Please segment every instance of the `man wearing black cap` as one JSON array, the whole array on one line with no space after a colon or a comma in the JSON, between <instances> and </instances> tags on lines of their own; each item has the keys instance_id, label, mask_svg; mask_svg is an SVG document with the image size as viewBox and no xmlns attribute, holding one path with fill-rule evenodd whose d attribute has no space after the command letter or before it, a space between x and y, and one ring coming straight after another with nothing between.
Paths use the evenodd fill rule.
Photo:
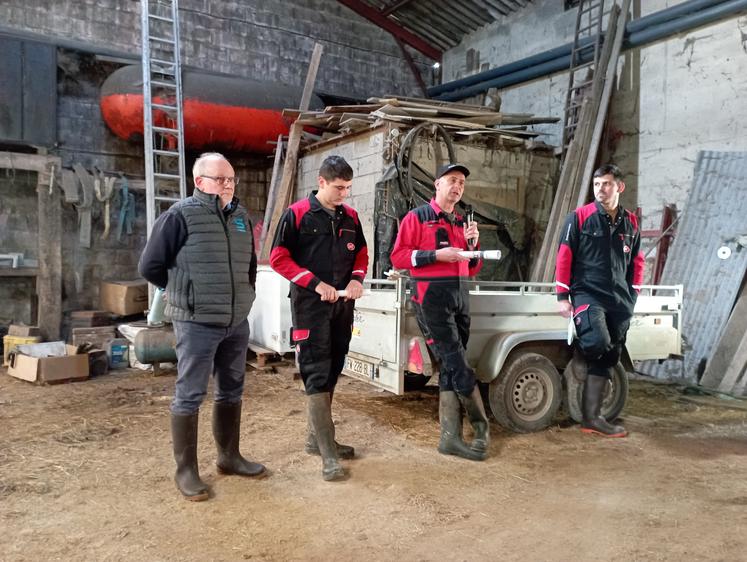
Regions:
<instances>
[{"instance_id":1,"label":"man wearing black cap","mask_svg":"<svg viewBox=\"0 0 747 562\"><path fill-rule=\"evenodd\" d=\"M469 170L462 164L443 165L438 171L435 182L435 196L430 202L411 211L402 220L391 257L394 267L410 270L412 299L418 323L429 347L440 362L439 387L439 411L441 434L438 450L442 453L480 461L486 458L489 436L489 425L473 370L467 363L465 351L469 335L470 322L468 285L463 280L478 273L482 265L481 260L464 257L459 252L478 248L479 231L475 222L466 222L463 217L454 212L456 204L461 200ZM474 439L469 446L462 440L462 404L474 429Z\"/></svg>"}]
</instances>

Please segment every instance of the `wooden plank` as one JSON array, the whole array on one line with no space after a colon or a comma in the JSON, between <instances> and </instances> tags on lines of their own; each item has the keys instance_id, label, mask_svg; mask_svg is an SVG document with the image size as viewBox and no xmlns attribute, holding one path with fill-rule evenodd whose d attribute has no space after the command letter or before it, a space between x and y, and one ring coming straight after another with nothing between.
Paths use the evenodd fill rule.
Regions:
<instances>
[{"instance_id":1,"label":"wooden plank","mask_svg":"<svg viewBox=\"0 0 747 562\"><path fill-rule=\"evenodd\" d=\"M281 182L278 190L278 194L273 203L275 205L264 243L260 253L261 256L269 257L270 250L277 226L286 208L290 203L292 198L302 130L303 126L296 121L291 126ZM321 44L316 42L311 58L299 110L304 111L308 110L309 103L321 59L323 48Z\"/></svg>"},{"instance_id":2,"label":"wooden plank","mask_svg":"<svg viewBox=\"0 0 747 562\"><path fill-rule=\"evenodd\" d=\"M436 116L440 113L437 109L427 108L407 108L386 104L375 110L375 114L382 115L409 116Z\"/></svg>"},{"instance_id":3,"label":"wooden plank","mask_svg":"<svg viewBox=\"0 0 747 562\"><path fill-rule=\"evenodd\" d=\"M467 110L477 112L495 113L494 108L478 106L473 104L468 104L435 100L425 98L421 98L401 96L394 96L388 95L381 98L372 97L367 100L370 103L392 103L392 105L409 103L423 105L429 107L439 107L451 110Z\"/></svg>"},{"instance_id":4,"label":"wooden plank","mask_svg":"<svg viewBox=\"0 0 747 562\"><path fill-rule=\"evenodd\" d=\"M747 382L747 333L744 333L740 344L730 362L724 374L724 379L735 381L730 391L737 395L744 395Z\"/></svg>"},{"instance_id":5,"label":"wooden plank","mask_svg":"<svg viewBox=\"0 0 747 562\"><path fill-rule=\"evenodd\" d=\"M38 324L43 338L48 341L59 339L62 319L62 209L60 190L51 183L54 171L60 171L60 158L47 157L48 168L39 172L37 180L38 222L39 274L37 281L38 309Z\"/></svg>"},{"instance_id":6,"label":"wooden plank","mask_svg":"<svg viewBox=\"0 0 747 562\"><path fill-rule=\"evenodd\" d=\"M277 140L272 172L271 179L269 186L261 234L259 243L260 253L259 260L266 261L269 257L269 247L271 246L266 246L265 241L267 237L269 223L271 219L276 201L275 197L280 179L280 171L282 166L284 146L282 133ZM265 249L268 254L264 255Z\"/></svg>"},{"instance_id":7,"label":"wooden plank","mask_svg":"<svg viewBox=\"0 0 747 562\"><path fill-rule=\"evenodd\" d=\"M553 244L559 228L560 217L563 216L561 209L566 191L570 188L571 181L570 177L573 173L571 163L577 161L578 142L572 141L569 147L565 162L567 164L562 167L561 172L547 224L541 247L537 255L531 271L530 278L531 281L540 281L546 277L547 261L554 258L553 254L555 247Z\"/></svg>"},{"instance_id":8,"label":"wooden plank","mask_svg":"<svg viewBox=\"0 0 747 562\"><path fill-rule=\"evenodd\" d=\"M373 104L350 105L332 106L327 106L324 111L326 113L369 113L382 107L383 104L375 103Z\"/></svg>"},{"instance_id":9,"label":"wooden plank","mask_svg":"<svg viewBox=\"0 0 747 562\"><path fill-rule=\"evenodd\" d=\"M552 124L560 121L560 117L524 117L523 114L508 114L504 113L502 125L523 125L546 124Z\"/></svg>"},{"instance_id":10,"label":"wooden plank","mask_svg":"<svg viewBox=\"0 0 747 562\"><path fill-rule=\"evenodd\" d=\"M707 388L716 389L723 392L731 392L736 382L736 378L726 378L726 372L731 360L734 356L738 349L744 334L747 333L747 284L744 284L722 333L712 352L700 381L701 385ZM732 376L736 377L738 373L732 371Z\"/></svg>"}]
</instances>

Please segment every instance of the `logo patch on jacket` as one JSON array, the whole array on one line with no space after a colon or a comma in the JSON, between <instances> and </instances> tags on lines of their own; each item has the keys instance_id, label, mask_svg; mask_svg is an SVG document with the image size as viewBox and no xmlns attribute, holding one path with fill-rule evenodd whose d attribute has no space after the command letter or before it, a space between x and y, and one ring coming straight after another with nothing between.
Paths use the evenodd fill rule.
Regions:
<instances>
[{"instance_id":1,"label":"logo patch on jacket","mask_svg":"<svg viewBox=\"0 0 747 562\"><path fill-rule=\"evenodd\" d=\"M247 228L245 223L242 218L234 218L233 222L239 232L247 232Z\"/></svg>"},{"instance_id":2,"label":"logo patch on jacket","mask_svg":"<svg viewBox=\"0 0 747 562\"><path fill-rule=\"evenodd\" d=\"M631 249L627 244L623 246L623 251L626 255L627 254L631 252Z\"/></svg>"},{"instance_id":3,"label":"logo patch on jacket","mask_svg":"<svg viewBox=\"0 0 747 562\"><path fill-rule=\"evenodd\" d=\"M355 244L351 242L347 243L347 249L350 251L354 251L355 249Z\"/></svg>"}]
</instances>

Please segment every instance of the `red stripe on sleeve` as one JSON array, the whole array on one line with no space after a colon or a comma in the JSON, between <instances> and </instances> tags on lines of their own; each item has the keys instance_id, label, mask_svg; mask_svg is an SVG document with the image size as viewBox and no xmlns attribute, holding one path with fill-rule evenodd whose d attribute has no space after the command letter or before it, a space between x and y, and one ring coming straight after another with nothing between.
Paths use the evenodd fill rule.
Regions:
<instances>
[{"instance_id":1,"label":"red stripe on sleeve","mask_svg":"<svg viewBox=\"0 0 747 562\"><path fill-rule=\"evenodd\" d=\"M570 247L566 243L561 243L558 252L556 260L556 293L568 293L571 282L571 269L573 258L573 253Z\"/></svg>"},{"instance_id":2,"label":"red stripe on sleeve","mask_svg":"<svg viewBox=\"0 0 747 562\"><path fill-rule=\"evenodd\" d=\"M278 246L272 249L270 257L270 264L273 269L287 279L302 287L307 287L315 277L310 271L299 266L292 258L288 249L282 246Z\"/></svg>"},{"instance_id":3,"label":"red stripe on sleeve","mask_svg":"<svg viewBox=\"0 0 747 562\"><path fill-rule=\"evenodd\" d=\"M645 258L643 252L639 251L637 255L633 258L633 267L632 284L635 286L642 286L644 278L644 274ZM640 292L640 289L635 289L639 292Z\"/></svg>"}]
</instances>

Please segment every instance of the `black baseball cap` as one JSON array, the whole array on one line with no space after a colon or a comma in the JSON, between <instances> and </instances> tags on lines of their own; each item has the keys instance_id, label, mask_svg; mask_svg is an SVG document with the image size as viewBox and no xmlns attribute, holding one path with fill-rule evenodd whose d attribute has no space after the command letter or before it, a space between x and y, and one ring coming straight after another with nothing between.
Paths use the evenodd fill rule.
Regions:
<instances>
[{"instance_id":1,"label":"black baseball cap","mask_svg":"<svg viewBox=\"0 0 747 562\"><path fill-rule=\"evenodd\" d=\"M470 171L466 166L456 163L451 163L441 166L438 170L435 179L439 179L450 172L455 170L460 171L467 177L470 175Z\"/></svg>"}]
</instances>

